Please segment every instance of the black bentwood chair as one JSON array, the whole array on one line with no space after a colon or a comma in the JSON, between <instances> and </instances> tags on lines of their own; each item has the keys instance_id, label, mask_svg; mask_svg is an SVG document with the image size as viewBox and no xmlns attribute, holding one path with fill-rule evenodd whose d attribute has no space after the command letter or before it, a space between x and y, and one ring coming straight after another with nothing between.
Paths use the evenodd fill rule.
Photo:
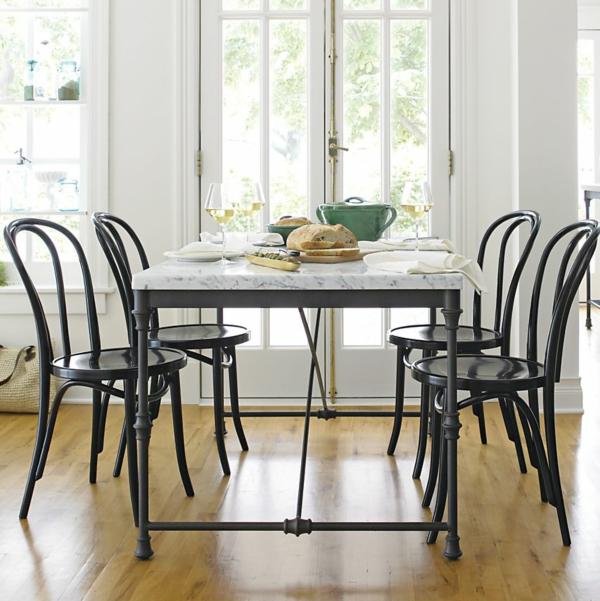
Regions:
<instances>
[{"instance_id":1,"label":"black bentwood chair","mask_svg":"<svg viewBox=\"0 0 600 601\"><path fill-rule=\"evenodd\" d=\"M490 356L475 354L459 355L457 361L457 389L467 391L470 397L457 403L459 410L494 399L510 399L517 407L532 464L539 472L541 500L556 507L563 545L571 544L560 479L555 426L555 383L560 381L564 337L570 311L579 287L596 249L600 231L597 221L581 221L563 228L548 242L541 256L533 286L529 318L526 359L504 356ZM564 246L564 252L559 264L553 294L545 296L552 298L552 316L546 344L544 363L538 363L538 317L544 279L549 260ZM419 382L437 388L433 416L437 424L441 422L447 377L446 356L417 360L412 367L412 375ZM437 497L433 520L441 519L445 507L447 488L447 440L439 433L441 452ZM543 443L538 404L538 389L542 389L546 448ZM436 533L430 533L428 543L436 540ZM528 402L524 401L520 393L528 392ZM576 251L583 240L584 244Z\"/></svg>"},{"instance_id":2,"label":"black bentwood chair","mask_svg":"<svg viewBox=\"0 0 600 601\"><path fill-rule=\"evenodd\" d=\"M224 475L231 475L225 444L223 368L228 368L231 403L231 414L240 445L243 451L248 451L248 446L240 418L237 377L236 346L242 344L250 339L250 332L245 328L233 325L213 324L203 324L159 327L158 312L154 311L151 317L149 343L151 348L159 349L163 346L183 350L188 356L201 362L212 366L213 378L215 432L218 453ZM137 339L133 317L134 301L132 286L132 271L130 261L122 233L133 245L138 255L140 268L144 270L149 268L149 262L141 241L131 226L122 219L107 213L95 213L92 219L100 244L109 263L120 293L130 336L133 340ZM122 435L122 442L117 459L116 474L123 455L123 446L125 439ZM212 357L207 357L201 354L202 350L212 351Z\"/></svg>"},{"instance_id":3,"label":"black bentwood chair","mask_svg":"<svg viewBox=\"0 0 600 601\"><path fill-rule=\"evenodd\" d=\"M101 394L106 393L124 400L129 472L129 481L134 519L137 523L137 458L134 427L137 366L135 347L102 349L91 274L82 247L74 235L60 224L40 219L27 218L14 221L4 229L4 240L22 280L31 304L37 332L40 367L40 404L35 445L28 478L20 511L21 520L27 517L36 481L42 477L59 409L65 393L74 386L92 389L92 428L89 475L90 484L96 482L98 456L102 451L104 430L101 418ZM42 241L51 256L56 286L63 356L55 357L46 315L35 286L19 254L17 238L23 232L28 232ZM53 237L62 239L74 249L80 266L83 280L90 350L86 352L72 353L63 271L59 254ZM154 392L153 400L164 395L187 361L185 354L177 350L162 348L149 352L150 374L162 382ZM48 419L51 374L63 380L53 400L50 416ZM123 391L114 387L116 381L123 382ZM182 475L184 482L189 480L186 468Z\"/></svg>"},{"instance_id":4,"label":"black bentwood chair","mask_svg":"<svg viewBox=\"0 0 600 601\"><path fill-rule=\"evenodd\" d=\"M480 243L477 261L483 270L490 239L498 232L503 232L498 249L494 322L492 329L481 327L481 295L475 291L473 299L473 326L459 326L457 333L457 350L459 354L470 353L480 353L484 350L501 347L502 354L509 354L512 317L515 299L522 273L540 229L540 215L534 211L522 210L509 213L499 218L488 227ZM394 453L401 429L404 400L405 374L404 367L411 368L410 353L414 350L421 350L425 359L447 349L447 337L445 325L435 325L435 312L432 312L432 324L406 326L393 329L388 332L388 341L397 346L397 370L395 418L388 450L389 456ZM430 407L433 396L428 385L423 385L421 391L420 425L417 453L413 473L415 479L420 477L426 452ZM522 226L529 226L529 235L512 274L506 294L504 288L507 249L512 236ZM509 438L514 442L521 471L526 471L522 447L516 424L513 403L501 401L501 406ZM487 443L483 405L479 403L473 405L473 411L478 417L481 441ZM436 482L429 480L424 494L423 506L430 506ZM432 441L432 461L438 456L436 447L437 441L435 436Z\"/></svg>"}]
</instances>

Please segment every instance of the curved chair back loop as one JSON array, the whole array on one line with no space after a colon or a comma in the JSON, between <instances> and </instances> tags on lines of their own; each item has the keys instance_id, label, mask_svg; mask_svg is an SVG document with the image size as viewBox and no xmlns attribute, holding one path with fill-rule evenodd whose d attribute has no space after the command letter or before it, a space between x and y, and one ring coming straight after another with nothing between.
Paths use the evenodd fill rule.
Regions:
<instances>
[{"instance_id":1,"label":"curved chair back loop","mask_svg":"<svg viewBox=\"0 0 600 601\"><path fill-rule=\"evenodd\" d=\"M540 229L541 221L538 212L527 210L519 210L507 214L499 218L488 227L480 244L477 261L481 268L484 268L488 244L491 238L502 225L506 226L500 242L499 252L494 315L494 329L502 334L502 352L508 354L510 347L510 334L513 310L520 279ZM523 225L529 225L529 235L510 279L506 295L504 293L504 273L508 246L513 234ZM475 292L473 302L473 328L481 329L481 295Z\"/></svg>"},{"instance_id":2,"label":"curved chair back loop","mask_svg":"<svg viewBox=\"0 0 600 601\"><path fill-rule=\"evenodd\" d=\"M142 270L148 269L149 263L146 253L141 241L131 226L124 220L108 213L98 212L93 215L92 220L100 244L109 264L117 285L122 303L130 344L133 348L137 347L137 338L135 330L135 323L133 314L134 306L134 297L132 287L132 280L133 272L122 234L125 234L132 243L138 255L139 263ZM151 329L158 329L158 311L152 311L150 325Z\"/></svg>"},{"instance_id":3,"label":"curved chair back loop","mask_svg":"<svg viewBox=\"0 0 600 601\"><path fill-rule=\"evenodd\" d=\"M45 311L36 287L18 250L17 238L21 233L26 232L39 238L48 250L52 262L57 298L63 354L71 354L71 345L64 279L60 256L54 243L48 232L53 231L66 238L75 251L81 270L84 289L90 350L99 353L101 346L98 319L91 273L82 246L73 233L63 226L53 222L36 218L24 218L13 221L4 228L4 241L22 281L32 308L38 337L38 350L40 354L40 366L50 363L55 357Z\"/></svg>"},{"instance_id":4,"label":"curved chair back loop","mask_svg":"<svg viewBox=\"0 0 600 601\"><path fill-rule=\"evenodd\" d=\"M551 323L549 330L545 353L545 373L547 386L560 381L564 341L570 310L580 285L594 255L600 234L600 228L597 221L589 220L563 228L548 244L549 249L544 258L544 263L540 265L534 286L536 290L535 296L532 300L532 308L531 315L537 318L541 285L550 252L556 248L558 242L570 235L572 236L567 248L559 269ZM575 256L575 250L579 244L586 236L587 238ZM537 336L537 326L531 334ZM568 276L564 277L569 263ZM534 308L534 298L536 303Z\"/></svg>"}]
</instances>

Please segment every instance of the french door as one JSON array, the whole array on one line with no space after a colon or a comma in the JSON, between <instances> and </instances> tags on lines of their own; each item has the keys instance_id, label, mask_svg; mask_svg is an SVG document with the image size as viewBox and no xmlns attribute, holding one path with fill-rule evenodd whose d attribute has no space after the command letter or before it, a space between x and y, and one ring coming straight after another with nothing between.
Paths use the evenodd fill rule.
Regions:
<instances>
[{"instance_id":1,"label":"french door","mask_svg":"<svg viewBox=\"0 0 600 601\"><path fill-rule=\"evenodd\" d=\"M449 0L211 0L201 3L201 82L202 200L210 183L224 181L233 195L248 194L256 180L263 183L267 204L251 225L241 216L230 225L233 232L260 228L286 214L314 216L317 205L355 196L399 206L401 199L417 193L423 181L431 183L435 206L428 225L435 235L448 235L449 213L448 149L449 145ZM419 310L388 311L372 309L333 311L324 316L319 348L330 395L350 402L393 397L393 352L385 343L385 330L391 325L427 320L427 312ZM242 398L278 401L305 397L309 357L300 319L294 310L226 310L225 321L245 325L252 330L252 341L239 350L240 391ZM402 212L391 230L392 235L410 234L414 224ZM202 397L211 397L210 376L203 379ZM215 227L207 215L202 215L201 228L209 231Z\"/></svg>"}]
</instances>

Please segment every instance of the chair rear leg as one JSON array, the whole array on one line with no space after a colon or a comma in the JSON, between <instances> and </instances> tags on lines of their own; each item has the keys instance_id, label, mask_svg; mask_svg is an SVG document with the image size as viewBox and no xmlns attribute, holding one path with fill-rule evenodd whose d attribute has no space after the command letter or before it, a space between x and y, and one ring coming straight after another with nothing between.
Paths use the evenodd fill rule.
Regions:
<instances>
[{"instance_id":1,"label":"chair rear leg","mask_svg":"<svg viewBox=\"0 0 600 601\"><path fill-rule=\"evenodd\" d=\"M111 395L107 392L104 392L102 396L102 400L100 418L98 432L98 454L102 453L104 449L106 423L109 403ZM107 384L110 388L114 387L114 381L111 381Z\"/></svg>"},{"instance_id":2,"label":"chair rear leg","mask_svg":"<svg viewBox=\"0 0 600 601\"><path fill-rule=\"evenodd\" d=\"M413 479L420 479L425 457L428 438L429 421L430 417L431 396L435 393L435 389L424 384L421 385L421 402L420 411L419 434L416 457L412 475Z\"/></svg>"},{"instance_id":3,"label":"chair rear leg","mask_svg":"<svg viewBox=\"0 0 600 601\"><path fill-rule=\"evenodd\" d=\"M477 416L481 443L483 444L487 444L487 436L485 419L484 408L484 403L478 403L473 405L473 413Z\"/></svg>"},{"instance_id":4,"label":"chair rear leg","mask_svg":"<svg viewBox=\"0 0 600 601\"><path fill-rule=\"evenodd\" d=\"M179 471L187 497L194 497L194 489L189 474L186 457L185 448L183 422L181 402L181 392L179 372L176 372L170 375L170 384L172 411L173 429L176 453Z\"/></svg>"},{"instance_id":5,"label":"chair rear leg","mask_svg":"<svg viewBox=\"0 0 600 601\"><path fill-rule=\"evenodd\" d=\"M248 451L249 447L245 435L242 424L240 413L238 388L237 365L236 349L234 347L227 349L227 351L231 358L231 364L229 368L229 381L232 419L240 445L243 451Z\"/></svg>"},{"instance_id":6,"label":"chair rear leg","mask_svg":"<svg viewBox=\"0 0 600 601\"><path fill-rule=\"evenodd\" d=\"M507 418L509 421L510 427L512 431L512 438L515 448L520 471L523 474L527 473L527 468L522 445L517 423L512 399L504 398L506 405Z\"/></svg>"},{"instance_id":7,"label":"chair rear leg","mask_svg":"<svg viewBox=\"0 0 600 601\"><path fill-rule=\"evenodd\" d=\"M387 451L390 456L394 454L398 441L401 429L404 406L405 382L405 368L403 360L405 350L403 347L397 346L396 373L396 380L395 401L394 420L393 427Z\"/></svg>"},{"instance_id":8,"label":"chair rear leg","mask_svg":"<svg viewBox=\"0 0 600 601\"><path fill-rule=\"evenodd\" d=\"M137 454L136 437L134 428L136 409L136 387L135 380L125 380L124 387L126 437L127 445L126 443L128 466L128 476L132 509L135 525L138 526L138 483Z\"/></svg>"},{"instance_id":9,"label":"chair rear leg","mask_svg":"<svg viewBox=\"0 0 600 601\"><path fill-rule=\"evenodd\" d=\"M89 481L91 484L95 484L97 480L97 468L99 451L100 431L100 426L102 407L102 394L100 391L94 390L92 394L92 431L90 452L89 475Z\"/></svg>"},{"instance_id":10,"label":"chair rear leg","mask_svg":"<svg viewBox=\"0 0 600 601\"><path fill-rule=\"evenodd\" d=\"M19 519L25 519L27 518L37 478L38 467L42 454L48 422L49 397L50 391L50 376L45 366L41 366L39 390L40 394L40 401L38 413L38 419L35 439L31 462L19 512Z\"/></svg>"},{"instance_id":11,"label":"chair rear leg","mask_svg":"<svg viewBox=\"0 0 600 601\"><path fill-rule=\"evenodd\" d=\"M38 463L36 475L36 481L42 478L45 468L54 431L60 406L63 398L68 388L61 388L57 393L53 401L50 416L46 430L45 436L43 442L43 448Z\"/></svg>"},{"instance_id":12,"label":"chair rear leg","mask_svg":"<svg viewBox=\"0 0 600 601\"><path fill-rule=\"evenodd\" d=\"M231 472L228 460L224 437L225 436L224 413L224 389L223 385L222 352L220 348L213 349L213 384L214 406L215 435L218 453L224 475L229 476Z\"/></svg>"},{"instance_id":13,"label":"chair rear leg","mask_svg":"<svg viewBox=\"0 0 600 601\"><path fill-rule=\"evenodd\" d=\"M113 477L116 478L120 477L125 455L127 442L127 431L126 420L124 419L122 425L118 448L114 466L113 471Z\"/></svg>"},{"instance_id":14,"label":"chair rear leg","mask_svg":"<svg viewBox=\"0 0 600 601\"><path fill-rule=\"evenodd\" d=\"M447 442L442 432L441 441L440 466L437 489L436 504L433 512L432 519L433 522L438 522L442 521L445 509L447 497ZM430 531L427 536L426 540L427 544L433 544L437 541L438 533L437 531Z\"/></svg>"},{"instance_id":15,"label":"chair rear leg","mask_svg":"<svg viewBox=\"0 0 600 601\"><path fill-rule=\"evenodd\" d=\"M432 442L428 480L422 502L422 507L429 507L434 493L438 476L439 464L440 464L441 438L442 431L441 426L441 417L434 407L431 415L432 433Z\"/></svg>"}]
</instances>

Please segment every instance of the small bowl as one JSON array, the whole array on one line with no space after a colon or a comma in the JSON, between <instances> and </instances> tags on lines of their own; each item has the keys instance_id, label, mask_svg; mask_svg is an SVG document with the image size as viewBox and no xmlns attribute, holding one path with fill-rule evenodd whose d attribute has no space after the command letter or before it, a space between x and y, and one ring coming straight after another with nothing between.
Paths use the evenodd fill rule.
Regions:
<instances>
[{"instance_id":1,"label":"small bowl","mask_svg":"<svg viewBox=\"0 0 600 601\"><path fill-rule=\"evenodd\" d=\"M287 243L287 239L290 233L296 229L303 226L301 225L284 225L268 224L267 229L269 233L274 233L279 234L282 236L284 243L288 244Z\"/></svg>"}]
</instances>

